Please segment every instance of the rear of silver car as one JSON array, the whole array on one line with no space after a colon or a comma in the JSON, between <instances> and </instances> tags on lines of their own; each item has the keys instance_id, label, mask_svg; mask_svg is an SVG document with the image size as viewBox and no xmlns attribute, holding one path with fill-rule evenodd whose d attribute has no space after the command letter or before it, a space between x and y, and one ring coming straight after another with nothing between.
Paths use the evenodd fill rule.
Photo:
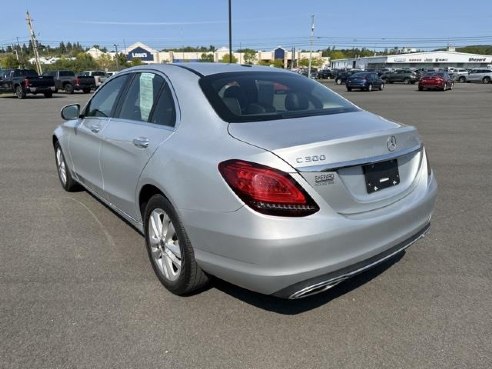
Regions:
<instances>
[{"instance_id":1,"label":"rear of silver car","mask_svg":"<svg viewBox=\"0 0 492 369\"><path fill-rule=\"evenodd\" d=\"M203 219L188 218L190 237L201 241L196 256L204 270L238 285L263 293L286 298L300 298L321 292L352 276L378 264L405 249L425 234L429 227L437 191L437 185L429 166L424 148L414 128L396 124L366 112L361 111L333 116L313 117L291 120L229 125L229 131L232 137L272 152L272 168L279 159L291 167L289 174L309 195L320 208L316 213L303 217L280 217L260 214L246 206L235 212L224 214L214 214L214 221L204 224ZM331 120L343 128L330 131L318 129ZM312 130L320 140L315 142L304 132ZM226 245L218 256L216 245Z\"/></svg>"}]
</instances>

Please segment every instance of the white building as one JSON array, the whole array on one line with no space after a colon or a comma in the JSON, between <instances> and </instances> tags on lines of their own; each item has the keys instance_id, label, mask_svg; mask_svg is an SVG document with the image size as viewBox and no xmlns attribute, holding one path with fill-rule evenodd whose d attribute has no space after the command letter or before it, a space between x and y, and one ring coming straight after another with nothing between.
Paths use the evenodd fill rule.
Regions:
<instances>
[{"instance_id":1,"label":"white building","mask_svg":"<svg viewBox=\"0 0 492 369\"><path fill-rule=\"evenodd\" d=\"M137 58L146 64L157 63L190 62L202 61L203 54L210 55L215 63L223 60L225 56L229 54L229 49L225 47L220 48L214 51L198 52L168 51L158 51L140 42L138 42L118 52L125 54L128 61ZM294 53L278 46L276 49L269 51L257 51L254 60L255 65L261 62L268 62L272 63L276 60L280 60L285 68L291 67L294 58L296 64L302 59L308 59L311 53L297 51ZM93 47L86 52L96 59L101 57L105 53L100 50ZM329 64L329 58L323 58L321 52L312 52L311 58L316 59L323 59L323 65ZM233 55L239 64L245 63L244 53L233 52ZM116 52L110 52L105 54L107 54L114 58Z\"/></svg>"},{"instance_id":2,"label":"white building","mask_svg":"<svg viewBox=\"0 0 492 369\"><path fill-rule=\"evenodd\" d=\"M339 59L331 61L331 67L335 69L353 69L351 68L366 69L395 68L426 68L431 69L433 68L446 69L450 67L469 68L486 67L492 63L492 55L484 55L463 53L450 50L448 51L442 51L422 52L394 55Z\"/></svg>"}]
</instances>

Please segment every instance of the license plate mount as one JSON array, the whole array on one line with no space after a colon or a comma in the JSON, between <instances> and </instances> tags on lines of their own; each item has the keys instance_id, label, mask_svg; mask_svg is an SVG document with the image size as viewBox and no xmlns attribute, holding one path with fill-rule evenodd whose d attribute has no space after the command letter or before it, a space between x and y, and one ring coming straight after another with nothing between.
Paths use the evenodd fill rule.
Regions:
<instances>
[{"instance_id":1,"label":"license plate mount","mask_svg":"<svg viewBox=\"0 0 492 369\"><path fill-rule=\"evenodd\" d=\"M363 170L365 178L367 192L370 194L376 192L380 191L380 190L398 185L400 183L400 179L397 159L393 159L387 161L369 164L363 166Z\"/></svg>"}]
</instances>

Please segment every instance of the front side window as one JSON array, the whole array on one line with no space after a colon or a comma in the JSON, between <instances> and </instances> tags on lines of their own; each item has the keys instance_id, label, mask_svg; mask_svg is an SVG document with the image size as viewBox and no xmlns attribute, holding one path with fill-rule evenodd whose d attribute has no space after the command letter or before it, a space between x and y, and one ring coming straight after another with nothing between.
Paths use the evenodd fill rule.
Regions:
<instances>
[{"instance_id":1,"label":"front side window","mask_svg":"<svg viewBox=\"0 0 492 369\"><path fill-rule=\"evenodd\" d=\"M246 122L293 118L317 115L323 115L357 111L358 108L323 85L310 79L295 73L279 72L263 72L250 71L246 72L238 72L224 73L206 76L201 78L200 85L209 102L220 117L227 122Z\"/></svg>"},{"instance_id":2,"label":"front side window","mask_svg":"<svg viewBox=\"0 0 492 369\"><path fill-rule=\"evenodd\" d=\"M117 98L127 79L127 75L123 75L112 80L105 84L98 90L94 96L90 101L85 110L85 116L90 117L110 117L114 107Z\"/></svg>"}]
</instances>

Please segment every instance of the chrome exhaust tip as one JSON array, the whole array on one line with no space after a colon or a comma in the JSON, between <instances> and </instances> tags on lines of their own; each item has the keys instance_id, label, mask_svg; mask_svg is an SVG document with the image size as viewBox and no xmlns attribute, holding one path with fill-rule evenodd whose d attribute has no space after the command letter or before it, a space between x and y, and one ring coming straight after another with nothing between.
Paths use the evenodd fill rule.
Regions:
<instances>
[{"instance_id":1,"label":"chrome exhaust tip","mask_svg":"<svg viewBox=\"0 0 492 369\"><path fill-rule=\"evenodd\" d=\"M333 279L317 283L304 288L300 290L295 292L288 297L288 299L299 299L315 295L326 291L330 289L348 278L344 277L333 280Z\"/></svg>"}]
</instances>

